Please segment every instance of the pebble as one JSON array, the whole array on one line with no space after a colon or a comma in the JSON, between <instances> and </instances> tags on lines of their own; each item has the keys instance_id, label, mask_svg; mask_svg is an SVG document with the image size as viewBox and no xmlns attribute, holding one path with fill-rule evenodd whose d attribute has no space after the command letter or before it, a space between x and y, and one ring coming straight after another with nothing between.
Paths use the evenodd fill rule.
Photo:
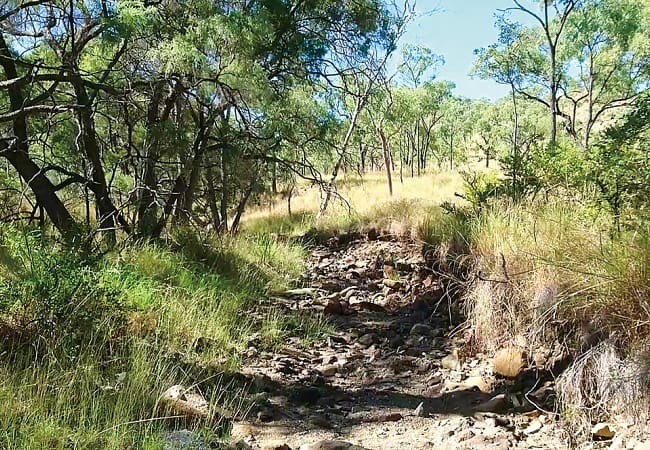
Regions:
<instances>
[{"instance_id":1,"label":"pebble","mask_svg":"<svg viewBox=\"0 0 650 450\"><path fill-rule=\"evenodd\" d=\"M372 333L362 335L357 342L363 346L365 347L369 347L375 343L378 339L376 334Z\"/></svg>"},{"instance_id":2,"label":"pebble","mask_svg":"<svg viewBox=\"0 0 650 450\"><path fill-rule=\"evenodd\" d=\"M432 333L432 327L426 324L420 323L414 325L411 329L410 333L411 335L430 336Z\"/></svg>"},{"instance_id":3,"label":"pebble","mask_svg":"<svg viewBox=\"0 0 650 450\"><path fill-rule=\"evenodd\" d=\"M612 439L616 433L613 426L611 424L603 423L599 423L594 425L591 431L592 435L596 438L605 439Z\"/></svg>"},{"instance_id":4,"label":"pebble","mask_svg":"<svg viewBox=\"0 0 650 450\"><path fill-rule=\"evenodd\" d=\"M524 429L523 433L528 436L534 434L538 432L543 428L543 424L542 423L539 419L534 419L536 420L531 421L527 428L525 429Z\"/></svg>"},{"instance_id":5,"label":"pebble","mask_svg":"<svg viewBox=\"0 0 650 450\"><path fill-rule=\"evenodd\" d=\"M323 440L312 444L306 444L301 446L299 450L364 450L363 447L358 446L345 441L333 440Z\"/></svg>"}]
</instances>

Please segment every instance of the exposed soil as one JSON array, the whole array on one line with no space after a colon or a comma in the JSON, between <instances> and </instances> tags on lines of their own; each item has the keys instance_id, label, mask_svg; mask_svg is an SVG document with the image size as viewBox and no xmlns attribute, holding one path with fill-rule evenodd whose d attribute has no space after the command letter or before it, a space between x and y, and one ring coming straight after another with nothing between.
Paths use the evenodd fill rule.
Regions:
<instances>
[{"instance_id":1,"label":"exposed soil","mask_svg":"<svg viewBox=\"0 0 650 450\"><path fill-rule=\"evenodd\" d=\"M456 327L463 321L457 317L452 281L434 274L423 257L421 245L371 232L366 236L339 237L313 250L305 289L292 290L276 300L286 308L299 310L305 314L323 314L335 327L335 334L314 343L292 339L275 352L259 352L253 336L244 372L254 380L255 404L246 422L234 423L233 435L255 449L281 449L352 448L349 443L368 449L497 449L568 448L567 440L553 413L545 411L553 408L554 386L533 370L528 370L515 381L496 378L492 373L492 361L485 355L463 355L463 332ZM337 447L333 440L346 441Z\"/></svg>"}]
</instances>

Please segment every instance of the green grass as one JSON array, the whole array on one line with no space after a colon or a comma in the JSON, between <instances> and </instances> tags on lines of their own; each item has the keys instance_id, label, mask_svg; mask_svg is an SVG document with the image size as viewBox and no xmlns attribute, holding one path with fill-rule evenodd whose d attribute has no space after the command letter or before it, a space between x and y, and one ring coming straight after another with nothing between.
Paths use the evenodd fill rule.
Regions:
<instances>
[{"instance_id":1,"label":"green grass","mask_svg":"<svg viewBox=\"0 0 650 450\"><path fill-rule=\"evenodd\" d=\"M135 245L110 254L101 259L83 257L35 234L7 229L0 231L0 304L3 312L0 316L0 448L17 449L87 449L161 448L163 432L189 425L166 418L156 403L162 392L174 384L197 385L212 405L212 418L192 426L212 440L227 432L220 414L231 416L242 412L241 395L236 386L227 385L227 374L238 367L249 336L257 332L263 347L272 348L290 335L302 336L307 343L330 331L323 319L288 314L273 307L267 300L269 293L292 287L304 271L304 248L269 237L231 236L201 238L180 232L172 245Z\"/></svg>"}]
</instances>

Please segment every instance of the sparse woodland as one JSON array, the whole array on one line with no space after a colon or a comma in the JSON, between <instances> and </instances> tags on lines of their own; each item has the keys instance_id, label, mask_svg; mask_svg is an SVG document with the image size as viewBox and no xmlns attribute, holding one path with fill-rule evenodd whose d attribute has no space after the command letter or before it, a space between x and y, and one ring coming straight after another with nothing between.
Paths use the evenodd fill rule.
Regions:
<instances>
[{"instance_id":1,"label":"sparse woodland","mask_svg":"<svg viewBox=\"0 0 650 450\"><path fill-rule=\"evenodd\" d=\"M477 51L471 76L503 84L509 94L497 101L459 98L453 82L438 78L440 68L455 55L438 55L434 49L402 42L426 5L378 0L4 0L0 8L0 449L54 448L169 449L166 432L187 428L199 433L203 443L228 441L230 421L244 417L256 402L236 375L260 352L274 352L294 338L308 346L329 339L338 329L327 311L316 313L278 307L274 298L309 286L313 249L351 239L387 237L421 247L422 265L444 287L445 333L457 354L490 358L504 349L519 349L525 356L525 374L552 383L555 394L549 406L569 448L594 440L593 426L604 422L642 438L650 411L650 2L631 0L512 0L510 7L494 11L499 40ZM206 410L183 412L162 405L167 388L178 385L200 387ZM431 275L407 287L384 273L386 296L429 288Z\"/></svg>"}]
</instances>

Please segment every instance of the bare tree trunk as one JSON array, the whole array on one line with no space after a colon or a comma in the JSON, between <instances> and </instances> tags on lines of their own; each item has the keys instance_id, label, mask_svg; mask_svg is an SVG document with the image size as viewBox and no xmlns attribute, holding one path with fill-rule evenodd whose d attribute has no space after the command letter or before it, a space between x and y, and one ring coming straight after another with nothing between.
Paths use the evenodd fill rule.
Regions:
<instances>
[{"instance_id":1,"label":"bare tree trunk","mask_svg":"<svg viewBox=\"0 0 650 450\"><path fill-rule=\"evenodd\" d=\"M215 230L219 229L221 221L218 204L217 203L215 184L215 179L213 171L211 164L208 164L206 170L206 179L208 202L212 217L211 218L211 222Z\"/></svg>"},{"instance_id":2,"label":"bare tree trunk","mask_svg":"<svg viewBox=\"0 0 650 450\"><path fill-rule=\"evenodd\" d=\"M229 179L228 181L227 153L226 145L224 144L221 149L220 162L220 171L221 193L220 211L221 221L219 228L219 231L224 232L228 232L228 187Z\"/></svg>"},{"instance_id":3,"label":"bare tree trunk","mask_svg":"<svg viewBox=\"0 0 650 450\"><path fill-rule=\"evenodd\" d=\"M387 180L389 189L390 196L394 195L393 194L393 188L391 172L391 159L389 146L383 130L379 129L378 132L380 139L383 152L386 169ZM401 170L400 175L401 177Z\"/></svg>"},{"instance_id":4,"label":"bare tree trunk","mask_svg":"<svg viewBox=\"0 0 650 450\"><path fill-rule=\"evenodd\" d=\"M155 238L159 238L165 228L166 228L169 217L171 217L174 212L174 208L178 208L181 200L187 187L185 179L181 172L176 180L173 188L164 206L161 218L158 221L151 234L151 237Z\"/></svg>"},{"instance_id":5,"label":"bare tree trunk","mask_svg":"<svg viewBox=\"0 0 650 450\"><path fill-rule=\"evenodd\" d=\"M28 155L26 151L22 150L13 150L5 149L0 152L1 155L5 157L31 189L36 199L37 204L44 208L53 224L62 235L67 235L74 229L75 221L63 203L56 194L56 188L45 175L41 169Z\"/></svg>"},{"instance_id":6,"label":"bare tree trunk","mask_svg":"<svg viewBox=\"0 0 650 450\"><path fill-rule=\"evenodd\" d=\"M274 196L278 194L277 181L277 163L275 160L271 163L272 175L272 187L272 193Z\"/></svg>"},{"instance_id":7,"label":"bare tree trunk","mask_svg":"<svg viewBox=\"0 0 650 450\"><path fill-rule=\"evenodd\" d=\"M188 222L191 218L191 214L193 207L195 194L200 178L200 174L203 157L207 143L207 137L209 133L209 128L203 118L203 114L200 112L199 128L192 147L192 159L186 163L189 168L182 168L183 171L189 171L187 187L183 195L182 200L179 205L176 216L183 222Z\"/></svg>"},{"instance_id":8,"label":"bare tree trunk","mask_svg":"<svg viewBox=\"0 0 650 450\"><path fill-rule=\"evenodd\" d=\"M242 215L245 210L246 205L253 191L258 179L259 173L259 169L256 169L246 189L243 193L237 208L236 213L233 219L230 230L231 233L236 233L238 230Z\"/></svg>"},{"instance_id":9,"label":"bare tree trunk","mask_svg":"<svg viewBox=\"0 0 650 450\"><path fill-rule=\"evenodd\" d=\"M78 114L78 122L84 153L90 164L90 174L92 182L90 188L95 196L98 215L99 230L103 232L109 243L114 243L116 239L116 227L119 220L126 228L128 225L112 202L103 165L92 112L92 101L89 97L81 77L76 74L73 84L77 103L82 106Z\"/></svg>"},{"instance_id":10,"label":"bare tree trunk","mask_svg":"<svg viewBox=\"0 0 650 450\"><path fill-rule=\"evenodd\" d=\"M555 145L557 138L557 127L558 105L557 98L558 90L556 60L556 48L552 45L550 49L551 61L550 68L551 74L550 97L551 122L550 139L551 145Z\"/></svg>"},{"instance_id":11,"label":"bare tree trunk","mask_svg":"<svg viewBox=\"0 0 650 450\"><path fill-rule=\"evenodd\" d=\"M148 109L145 140L142 157L144 158L143 169L138 189L137 227L139 235L146 236L150 235L155 226L157 211L156 195L157 187L157 178L155 172L155 164L158 158L158 145L157 126L159 115L159 108L162 97L163 82L156 84Z\"/></svg>"},{"instance_id":12,"label":"bare tree trunk","mask_svg":"<svg viewBox=\"0 0 650 450\"><path fill-rule=\"evenodd\" d=\"M450 165L450 170L453 170L454 156L454 137L453 130L450 139L450 151L449 155Z\"/></svg>"},{"instance_id":13,"label":"bare tree trunk","mask_svg":"<svg viewBox=\"0 0 650 450\"><path fill-rule=\"evenodd\" d=\"M292 213L291 202L295 186L296 185L292 184L287 194L287 206L288 216L291 217L292 217Z\"/></svg>"},{"instance_id":14,"label":"bare tree trunk","mask_svg":"<svg viewBox=\"0 0 650 450\"><path fill-rule=\"evenodd\" d=\"M320 220L328 208L335 186L335 182L337 178L345 157L345 153L350 143L352 136L357 124L358 118L365 103L365 101L370 90L369 86L363 95L357 98L350 122L345 136L339 151L339 157L335 165L329 181L325 186L325 194L321 202L318 212L316 216L316 220Z\"/></svg>"},{"instance_id":15,"label":"bare tree trunk","mask_svg":"<svg viewBox=\"0 0 650 450\"><path fill-rule=\"evenodd\" d=\"M159 203L157 198L158 184L158 178L156 172L156 164L160 157L160 125L168 120L177 102L176 101L182 89L182 85L178 82L170 91L163 102L163 91L165 86L165 82L159 82L154 87L152 98L147 111L146 136L145 145L143 149L144 165L139 187L138 210L138 233L143 236L149 236L155 234L154 230L157 228Z\"/></svg>"},{"instance_id":16,"label":"bare tree trunk","mask_svg":"<svg viewBox=\"0 0 650 450\"><path fill-rule=\"evenodd\" d=\"M511 85L511 94L513 106L513 133L512 137L513 143L513 155L512 194L512 198L516 200L518 196L517 192L518 176L519 151L518 138L518 113L516 97L516 93L514 85Z\"/></svg>"}]
</instances>

